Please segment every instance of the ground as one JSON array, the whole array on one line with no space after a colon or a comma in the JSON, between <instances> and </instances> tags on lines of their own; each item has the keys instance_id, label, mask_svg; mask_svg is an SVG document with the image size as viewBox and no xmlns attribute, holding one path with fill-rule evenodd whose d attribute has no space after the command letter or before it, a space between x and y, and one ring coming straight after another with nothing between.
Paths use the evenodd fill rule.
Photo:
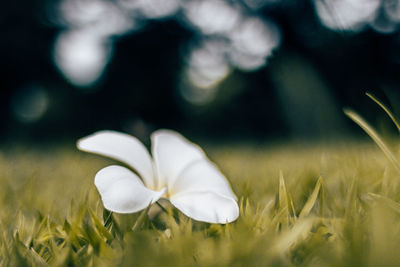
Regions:
<instances>
[{"instance_id":1,"label":"ground","mask_svg":"<svg viewBox=\"0 0 400 267\"><path fill-rule=\"evenodd\" d=\"M2 146L0 153L0 266L226 266L395 266L400 264L398 249L400 242L400 173L380 149L370 139L362 142L348 141L332 141L327 144L316 143L306 144L295 143L255 145L238 144L212 145L202 144L205 151L227 177L239 199L240 217L236 222L225 225L216 225L196 222L186 217L165 202L166 212L161 211L152 221L145 211L130 215L111 214L104 209L93 182L94 174L102 168L115 162L101 157L77 151L73 144L40 147L23 144ZM398 144L391 142L389 148L398 156ZM158 212L156 204L150 212Z\"/></svg>"}]
</instances>

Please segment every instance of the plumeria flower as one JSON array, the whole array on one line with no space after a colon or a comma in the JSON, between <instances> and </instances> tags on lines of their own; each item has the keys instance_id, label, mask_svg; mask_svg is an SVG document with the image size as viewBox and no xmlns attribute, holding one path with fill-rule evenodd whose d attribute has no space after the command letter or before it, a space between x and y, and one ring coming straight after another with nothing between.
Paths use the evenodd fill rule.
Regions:
<instances>
[{"instance_id":1,"label":"plumeria flower","mask_svg":"<svg viewBox=\"0 0 400 267\"><path fill-rule=\"evenodd\" d=\"M105 208L116 213L133 213L144 209L161 198L166 198L178 209L190 218L200 221L212 223L228 223L236 220L239 215L239 210L236 197L232 191L228 182L224 176L208 158L200 147L192 143L176 132L169 130L158 130L151 135L152 147L152 158L146 148L137 138L123 133L111 131L101 131L79 140L76 146L81 150L106 156L120 161L132 168L135 172L122 166L112 165L102 169L95 175L95 184L101 196Z\"/></svg>"}]
</instances>

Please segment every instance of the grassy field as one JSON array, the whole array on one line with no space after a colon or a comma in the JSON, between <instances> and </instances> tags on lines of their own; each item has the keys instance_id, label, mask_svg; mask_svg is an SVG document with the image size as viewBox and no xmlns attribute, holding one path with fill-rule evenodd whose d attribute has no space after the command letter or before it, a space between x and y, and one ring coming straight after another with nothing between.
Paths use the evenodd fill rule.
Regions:
<instances>
[{"instance_id":1,"label":"grassy field","mask_svg":"<svg viewBox=\"0 0 400 267\"><path fill-rule=\"evenodd\" d=\"M0 149L0 266L225 266L400 266L400 174L371 140L364 143L344 142L328 145L300 145L296 144L253 146L202 146L210 157L228 178L240 202L241 214L236 222L226 225L213 225L192 221L164 202L167 212L160 210L156 204L148 210L132 215L111 214L104 210L92 180L96 172L114 161L77 151L73 145L60 147L32 148L21 146ZM391 144L392 151L398 151L398 144ZM157 215L150 221L148 213Z\"/></svg>"}]
</instances>

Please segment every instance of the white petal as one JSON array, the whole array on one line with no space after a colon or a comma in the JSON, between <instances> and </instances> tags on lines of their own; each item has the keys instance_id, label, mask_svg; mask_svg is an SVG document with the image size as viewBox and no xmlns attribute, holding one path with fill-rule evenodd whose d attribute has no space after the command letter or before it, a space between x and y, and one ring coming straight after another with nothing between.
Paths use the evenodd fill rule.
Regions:
<instances>
[{"instance_id":1,"label":"white petal","mask_svg":"<svg viewBox=\"0 0 400 267\"><path fill-rule=\"evenodd\" d=\"M192 143L176 132L169 130L158 130L152 134L151 138L152 140L152 153L158 173L159 185L157 186L162 187L173 184L179 174L186 166L192 162L206 157L201 148Z\"/></svg>"},{"instance_id":2,"label":"white petal","mask_svg":"<svg viewBox=\"0 0 400 267\"><path fill-rule=\"evenodd\" d=\"M145 184L149 187L154 188L154 179L152 161L148 151L142 143L136 138L127 134L111 131L100 131L77 141L77 147L81 150L102 155L116 159L129 165L137 171L143 179Z\"/></svg>"},{"instance_id":3,"label":"white petal","mask_svg":"<svg viewBox=\"0 0 400 267\"><path fill-rule=\"evenodd\" d=\"M204 159L195 161L190 164L181 172L173 185L169 188L170 194L177 194L189 192L206 191L213 192L232 199L236 200L236 197L232 191L229 184L227 180L223 175L217 168L217 167L208 160Z\"/></svg>"},{"instance_id":4,"label":"white petal","mask_svg":"<svg viewBox=\"0 0 400 267\"><path fill-rule=\"evenodd\" d=\"M182 212L187 216L198 221L201 221L211 223L220 223L222 224L229 223L237 219L239 215L239 208L236 201L231 198L227 198L218 194L211 192L196 192L194 193L187 193L176 195L170 198L171 203Z\"/></svg>"},{"instance_id":5,"label":"white petal","mask_svg":"<svg viewBox=\"0 0 400 267\"><path fill-rule=\"evenodd\" d=\"M95 175L95 184L101 196L105 208L111 211L119 213L131 213L139 211L145 208L156 201L165 193L166 189L164 189L159 192L147 189L143 184L139 177L127 168L120 166L113 165L102 169Z\"/></svg>"}]
</instances>

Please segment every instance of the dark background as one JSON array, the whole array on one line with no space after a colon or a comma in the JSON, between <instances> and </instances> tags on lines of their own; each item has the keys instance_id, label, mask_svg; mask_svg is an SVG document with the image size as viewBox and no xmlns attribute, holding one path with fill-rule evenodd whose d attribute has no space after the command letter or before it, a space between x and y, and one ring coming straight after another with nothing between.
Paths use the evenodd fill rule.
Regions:
<instances>
[{"instance_id":1,"label":"dark background","mask_svg":"<svg viewBox=\"0 0 400 267\"><path fill-rule=\"evenodd\" d=\"M162 127L175 129L191 136L199 136L216 140L241 140L248 139L267 140L301 138L311 139L338 136L358 135L362 132L342 113L342 107L352 107L380 129L392 129L384 113L365 96L365 92L372 92L397 112L400 107L400 37L396 21L390 30L380 30L366 22L360 29L344 28L331 29L321 22L313 1L273 1L253 6L244 1L226 2L232 5L239 6L244 14L274 23L280 32L280 41L265 65L257 69L244 71L232 65L229 75L216 86L216 92L211 102L193 103L184 98L181 89L187 85L182 78L189 49L205 39L216 37L202 34L197 28L188 26L182 18L182 11L168 17L148 18L142 14L139 20L143 25L140 29L109 35L107 40L112 43L112 55L102 75L94 81L83 86L68 79L58 68L54 60L54 45L59 35L73 27L63 20L59 8L63 1L32 0L28 1L5 1L0 4L0 132L1 142L16 140L41 141L77 138L100 129L111 129L129 132L143 138L154 129ZM119 3L103 0L114 5Z\"/></svg>"}]
</instances>

